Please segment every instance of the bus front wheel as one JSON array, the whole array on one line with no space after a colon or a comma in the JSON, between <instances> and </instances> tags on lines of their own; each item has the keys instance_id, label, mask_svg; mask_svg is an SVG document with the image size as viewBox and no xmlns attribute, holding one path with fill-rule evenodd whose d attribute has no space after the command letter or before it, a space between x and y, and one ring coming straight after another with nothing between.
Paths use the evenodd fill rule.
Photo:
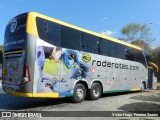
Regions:
<instances>
[{"instance_id":1,"label":"bus front wheel","mask_svg":"<svg viewBox=\"0 0 160 120\"><path fill-rule=\"evenodd\" d=\"M94 100L95 100L99 99L102 93L102 89L100 84L96 82L94 83L93 83L89 92L89 99Z\"/></svg>"},{"instance_id":2,"label":"bus front wheel","mask_svg":"<svg viewBox=\"0 0 160 120\"><path fill-rule=\"evenodd\" d=\"M84 85L80 83L79 83L75 85L74 92L72 99L73 102L78 103L82 102L85 98L86 96L86 89Z\"/></svg>"},{"instance_id":3,"label":"bus front wheel","mask_svg":"<svg viewBox=\"0 0 160 120\"><path fill-rule=\"evenodd\" d=\"M144 92L145 88L145 83L143 81L141 84L141 92Z\"/></svg>"}]
</instances>

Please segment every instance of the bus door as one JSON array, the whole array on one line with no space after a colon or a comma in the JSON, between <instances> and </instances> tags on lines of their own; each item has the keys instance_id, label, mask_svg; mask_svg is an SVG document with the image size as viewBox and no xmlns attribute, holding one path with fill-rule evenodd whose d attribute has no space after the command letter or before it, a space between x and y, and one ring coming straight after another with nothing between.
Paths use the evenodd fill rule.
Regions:
<instances>
[{"instance_id":1,"label":"bus door","mask_svg":"<svg viewBox=\"0 0 160 120\"><path fill-rule=\"evenodd\" d=\"M148 71L148 88L151 89L157 89L157 78L155 76L156 70L155 72L153 68L149 68Z\"/></svg>"},{"instance_id":2,"label":"bus door","mask_svg":"<svg viewBox=\"0 0 160 120\"><path fill-rule=\"evenodd\" d=\"M148 88L151 89L152 88L153 76L153 69L148 69Z\"/></svg>"}]
</instances>

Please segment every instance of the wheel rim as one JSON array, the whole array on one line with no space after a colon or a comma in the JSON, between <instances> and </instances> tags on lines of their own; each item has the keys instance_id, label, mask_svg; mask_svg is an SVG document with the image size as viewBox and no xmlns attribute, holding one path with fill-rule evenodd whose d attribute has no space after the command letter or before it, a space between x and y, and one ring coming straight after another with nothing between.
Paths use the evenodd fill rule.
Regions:
<instances>
[{"instance_id":1,"label":"wheel rim","mask_svg":"<svg viewBox=\"0 0 160 120\"><path fill-rule=\"evenodd\" d=\"M99 89L96 85L93 89L93 96L98 97L100 93Z\"/></svg>"},{"instance_id":2,"label":"wheel rim","mask_svg":"<svg viewBox=\"0 0 160 120\"><path fill-rule=\"evenodd\" d=\"M78 88L76 91L76 96L78 99L82 99L84 95L84 92L82 88Z\"/></svg>"}]
</instances>

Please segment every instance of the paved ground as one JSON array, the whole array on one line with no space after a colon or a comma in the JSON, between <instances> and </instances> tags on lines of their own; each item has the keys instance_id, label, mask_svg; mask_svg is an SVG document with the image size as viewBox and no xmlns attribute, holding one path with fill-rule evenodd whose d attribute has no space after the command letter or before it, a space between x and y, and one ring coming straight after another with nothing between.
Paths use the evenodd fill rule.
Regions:
<instances>
[{"instance_id":1,"label":"paved ground","mask_svg":"<svg viewBox=\"0 0 160 120\"><path fill-rule=\"evenodd\" d=\"M160 111L160 90L147 90L146 92L140 93L142 92L127 93L115 94L111 94L103 95L101 99L94 101L86 100L81 103L76 104L72 103L67 99L69 98L57 99L31 99L19 97L12 96L5 93L4 93L2 89L0 87L0 111L10 110L35 111ZM84 119L90 120L99 119L107 119L104 117L96 118L88 117ZM158 118L151 118L153 117L145 118L145 119L152 120L156 119L158 120ZM67 117L66 119L70 120L74 119L76 118L71 118ZM140 117L138 118L129 118L130 119L139 119L144 117ZM112 117L111 118L106 118L108 119L117 119ZM80 117L75 119L83 119ZM62 116L62 118L59 118L58 119L64 119ZM54 118L48 118L48 119L52 119ZM121 118L116 118L119 119L123 119ZM127 120L128 118L124 118ZM56 118L53 119L57 119L58 118Z\"/></svg>"}]
</instances>

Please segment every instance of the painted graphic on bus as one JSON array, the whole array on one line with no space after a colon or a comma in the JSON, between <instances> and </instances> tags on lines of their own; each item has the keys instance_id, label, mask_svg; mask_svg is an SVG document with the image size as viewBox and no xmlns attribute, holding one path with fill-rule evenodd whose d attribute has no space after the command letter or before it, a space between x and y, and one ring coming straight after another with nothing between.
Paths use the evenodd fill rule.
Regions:
<instances>
[{"instance_id":1,"label":"painted graphic on bus","mask_svg":"<svg viewBox=\"0 0 160 120\"><path fill-rule=\"evenodd\" d=\"M39 39L38 40L38 41L36 49L36 59L38 67L39 73L39 75L37 83L37 92L40 93L55 92L59 92L60 97L61 96L64 96L68 94L73 94L73 87L72 85L75 81L80 80L84 78L90 79L91 81L91 67L81 60L83 55L79 51L71 50L54 46L43 41Z\"/></svg>"}]
</instances>

